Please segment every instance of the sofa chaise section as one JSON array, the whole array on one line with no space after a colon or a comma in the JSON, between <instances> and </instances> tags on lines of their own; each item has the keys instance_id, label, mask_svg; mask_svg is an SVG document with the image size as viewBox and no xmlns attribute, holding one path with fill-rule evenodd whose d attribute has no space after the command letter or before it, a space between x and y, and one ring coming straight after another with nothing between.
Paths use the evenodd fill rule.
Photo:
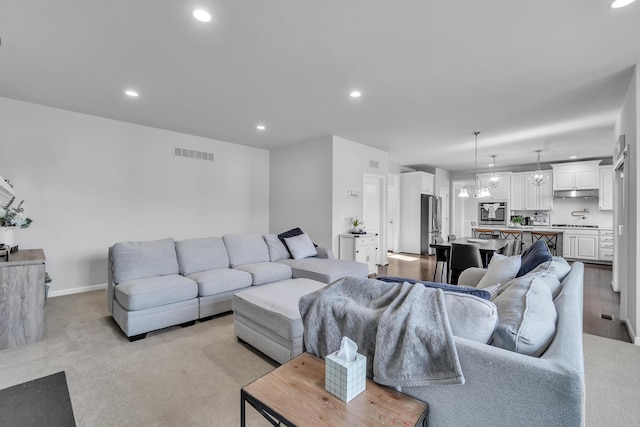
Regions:
<instances>
[{"instance_id":1,"label":"sofa chaise section","mask_svg":"<svg viewBox=\"0 0 640 427\"><path fill-rule=\"evenodd\" d=\"M198 318L198 285L194 281L179 274L179 267L173 239L168 239L144 242L120 242L109 248L109 257L108 309L116 322L131 341L142 338L150 331L181 324L190 324Z\"/></svg>"}]
</instances>

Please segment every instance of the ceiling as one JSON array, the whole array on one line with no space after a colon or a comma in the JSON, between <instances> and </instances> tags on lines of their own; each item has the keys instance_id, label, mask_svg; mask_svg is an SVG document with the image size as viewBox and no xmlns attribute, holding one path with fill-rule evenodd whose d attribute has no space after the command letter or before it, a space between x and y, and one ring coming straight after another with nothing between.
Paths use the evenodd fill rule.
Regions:
<instances>
[{"instance_id":1,"label":"ceiling","mask_svg":"<svg viewBox=\"0 0 640 427\"><path fill-rule=\"evenodd\" d=\"M499 166L535 163L535 150L542 150L542 161L565 161L573 154L585 159L612 155L613 129L635 64L640 62L640 1L617 11L608 7L608 0L460 1L453 2L360 0L279 1L165 0L0 0L0 96L254 147L269 148L331 134L387 151L392 162L402 165L424 164L455 171L473 169L474 131L478 130L478 165L485 168L495 153ZM211 12L213 20L207 24L194 20L190 13L198 6ZM122 93L129 88L139 91L140 97L132 99ZM348 97L354 88L363 92L358 99ZM259 122L267 127L263 132L255 129Z\"/></svg>"}]
</instances>

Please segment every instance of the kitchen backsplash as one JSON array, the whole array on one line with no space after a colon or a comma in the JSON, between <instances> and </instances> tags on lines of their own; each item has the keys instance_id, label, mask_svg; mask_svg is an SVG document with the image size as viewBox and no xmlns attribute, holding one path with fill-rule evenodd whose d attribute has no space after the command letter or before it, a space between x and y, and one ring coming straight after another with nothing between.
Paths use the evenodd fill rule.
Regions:
<instances>
[{"instance_id":1,"label":"kitchen backsplash","mask_svg":"<svg viewBox=\"0 0 640 427\"><path fill-rule=\"evenodd\" d=\"M609 210L600 211L599 206L599 202L597 198L582 199L560 198L553 199L553 210L549 212L550 224L590 225L596 225L601 228L613 228L613 211ZM516 214L524 217L533 216L533 211L512 211ZM586 208L589 212L580 213L587 218L583 219L577 216L572 216L572 212L583 211Z\"/></svg>"}]
</instances>

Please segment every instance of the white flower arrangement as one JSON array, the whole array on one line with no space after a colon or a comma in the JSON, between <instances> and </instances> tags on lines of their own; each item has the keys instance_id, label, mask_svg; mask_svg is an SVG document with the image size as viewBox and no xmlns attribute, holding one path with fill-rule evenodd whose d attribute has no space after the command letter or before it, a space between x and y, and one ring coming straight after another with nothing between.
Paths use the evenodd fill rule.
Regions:
<instances>
[{"instance_id":1,"label":"white flower arrangement","mask_svg":"<svg viewBox=\"0 0 640 427\"><path fill-rule=\"evenodd\" d=\"M14 197L5 205L0 207L0 227L9 227L13 226L23 228L28 228L32 221L24 212L24 210L22 207L24 200L20 202L16 208L11 207L16 198Z\"/></svg>"}]
</instances>

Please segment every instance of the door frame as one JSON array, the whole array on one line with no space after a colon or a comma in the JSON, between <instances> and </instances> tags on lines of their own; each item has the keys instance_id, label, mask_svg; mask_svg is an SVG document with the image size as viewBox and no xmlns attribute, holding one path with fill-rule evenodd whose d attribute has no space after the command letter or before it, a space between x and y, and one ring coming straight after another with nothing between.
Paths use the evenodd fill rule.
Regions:
<instances>
[{"instance_id":1,"label":"door frame","mask_svg":"<svg viewBox=\"0 0 640 427\"><path fill-rule=\"evenodd\" d=\"M367 173L363 173L362 190L362 207L363 219L365 218L365 214L364 210L366 193L365 188L365 183L368 178L378 181L378 188L380 200L380 210L379 215L380 221L378 235L378 259L377 264L383 266L388 264L386 235L387 236L386 230L387 224L387 195L386 176Z\"/></svg>"}]
</instances>

